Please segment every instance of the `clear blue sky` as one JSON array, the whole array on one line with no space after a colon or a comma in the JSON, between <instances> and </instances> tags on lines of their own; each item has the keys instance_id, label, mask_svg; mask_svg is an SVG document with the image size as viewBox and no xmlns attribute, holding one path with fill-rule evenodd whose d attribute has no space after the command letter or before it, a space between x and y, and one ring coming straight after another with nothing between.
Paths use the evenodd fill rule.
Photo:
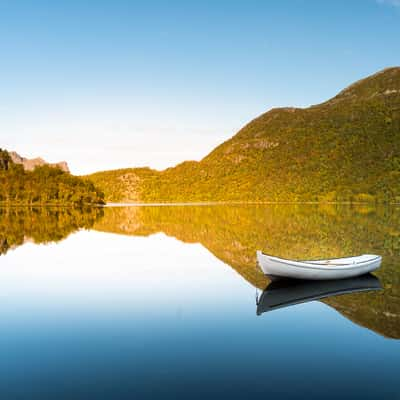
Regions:
<instances>
[{"instance_id":1,"label":"clear blue sky","mask_svg":"<svg viewBox=\"0 0 400 400\"><path fill-rule=\"evenodd\" d=\"M163 168L187 159L201 159L216 145L230 137L243 125L261 113L274 106L307 106L327 99L352 82L386 67L400 64L400 0L341 0L188 1L49 0L45 1L0 0L0 146L30 157L40 155L50 161L67 160L74 174L121 167L147 165L157 168Z\"/></svg>"}]
</instances>

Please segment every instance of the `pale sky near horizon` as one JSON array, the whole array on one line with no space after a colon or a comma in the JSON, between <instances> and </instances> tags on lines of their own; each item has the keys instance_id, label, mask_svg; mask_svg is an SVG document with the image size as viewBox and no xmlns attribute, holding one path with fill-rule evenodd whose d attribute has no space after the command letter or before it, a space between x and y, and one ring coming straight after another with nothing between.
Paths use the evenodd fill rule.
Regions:
<instances>
[{"instance_id":1,"label":"pale sky near horizon","mask_svg":"<svg viewBox=\"0 0 400 400\"><path fill-rule=\"evenodd\" d=\"M233 135L245 124L260 114L275 106L306 106L326 100L351 83L386 67L400 64L400 0L308 1L304 0L186 1L71 0L67 1L35 0L0 1L0 147L15 151L27 157L41 156L51 162L66 160L73 173L80 174L123 167L146 166L162 169L188 159L201 159L216 146Z\"/></svg>"}]
</instances>

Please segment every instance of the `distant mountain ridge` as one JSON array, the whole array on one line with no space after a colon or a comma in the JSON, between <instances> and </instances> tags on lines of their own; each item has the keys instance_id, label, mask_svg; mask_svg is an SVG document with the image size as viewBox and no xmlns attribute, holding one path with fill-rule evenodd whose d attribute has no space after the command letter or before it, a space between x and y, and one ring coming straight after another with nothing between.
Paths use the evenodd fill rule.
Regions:
<instances>
[{"instance_id":1,"label":"distant mountain ridge","mask_svg":"<svg viewBox=\"0 0 400 400\"><path fill-rule=\"evenodd\" d=\"M163 171L156 171L149 168L132 168L100 172L87 176L105 193L106 201L143 202L243 201L263 202L268 201L359 201L400 202L400 67L391 67L365 78L351 85L326 102L306 108L275 108L258 117L245 126L234 136L220 145L199 162L189 161Z\"/></svg>"},{"instance_id":2,"label":"distant mountain ridge","mask_svg":"<svg viewBox=\"0 0 400 400\"><path fill-rule=\"evenodd\" d=\"M21 164L26 171L33 171L35 167L40 166L47 165L53 167L57 167L64 171L65 172L70 172L67 162L63 161L55 163L49 163L47 162L43 159L39 157L31 159L28 159L19 155L19 154L14 151L10 151L12 152L9 152L11 159L15 164Z\"/></svg>"}]
</instances>

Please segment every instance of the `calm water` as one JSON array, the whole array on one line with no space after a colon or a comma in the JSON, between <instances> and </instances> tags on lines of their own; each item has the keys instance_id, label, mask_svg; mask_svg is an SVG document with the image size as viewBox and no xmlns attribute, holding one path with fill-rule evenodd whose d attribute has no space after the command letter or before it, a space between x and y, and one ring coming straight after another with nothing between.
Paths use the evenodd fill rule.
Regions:
<instances>
[{"instance_id":1,"label":"calm water","mask_svg":"<svg viewBox=\"0 0 400 400\"><path fill-rule=\"evenodd\" d=\"M95 210L47 209L0 209L0 399L108 399L175 398L246 398L258 396L273 398L320 398L400 399L399 373L400 355L400 208L293 206L118 207ZM271 284L256 267L255 252L258 248L282 257L301 258L336 257L364 253L376 253L384 256L382 268L367 282L349 282L345 292L363 288L381 289L335 296L264 312L262 301L277 293L289 304L298 290L306 297L325 290L314 286L296 288Z\"/></svg>"}]
</instances>

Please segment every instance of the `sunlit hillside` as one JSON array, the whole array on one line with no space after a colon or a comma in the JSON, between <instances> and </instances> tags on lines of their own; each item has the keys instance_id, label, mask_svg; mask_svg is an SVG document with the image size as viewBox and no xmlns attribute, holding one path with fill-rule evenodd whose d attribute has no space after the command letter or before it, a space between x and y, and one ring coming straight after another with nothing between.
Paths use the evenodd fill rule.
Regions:
<instances>
[{"instance_id":1,"label":"sunlit hillside","mask_svg":"<svg viewBox=\"0 0 400 400\"><path fill-rule=\"evenodd\" d=\"M185 162L175 167L159 172L147 168L115 170L95 173L88 177L105 193L106 201L144 202L237 201L315 201L400 202L400 67L387 69L353 84L327 102L304 109L294 108L280 108L271 110L252 121L229 140L220 145L200 162Z\"/></svg>"}]
</instances>

